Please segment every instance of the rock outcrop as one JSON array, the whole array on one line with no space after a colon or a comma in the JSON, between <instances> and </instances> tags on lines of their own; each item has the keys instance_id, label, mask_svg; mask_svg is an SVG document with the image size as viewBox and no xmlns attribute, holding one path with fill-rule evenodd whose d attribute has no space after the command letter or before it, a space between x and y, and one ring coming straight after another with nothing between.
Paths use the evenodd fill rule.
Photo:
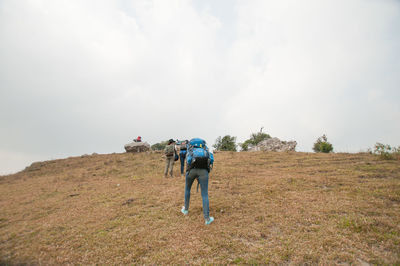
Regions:
<instances>
[{"instance_id":1,"label":"rock outcrop","mask_svg":"<svg viewBox=\"0 0 400 266\"><path fill-rule=\"evenodd\" d=\"M295 150L297 143L296 141L282 141L275 137L274 138L270 138L265 140L261 142L256 146L249 148L249 151L275 151L279 152L288 151L295 151Z\"/></svg>"},{"instance_id":2,"label":"rock outcrop","mask_svg":"<svg viewBox=\"0 0 400 266\"><path fill-rule=\"evenodd\" d=\"M150 151L150 144L149 144L146 142L132 142L127 144L123 147L125 148L126 152L131 152L136 153Z\"/></svg>"}]
</instances>

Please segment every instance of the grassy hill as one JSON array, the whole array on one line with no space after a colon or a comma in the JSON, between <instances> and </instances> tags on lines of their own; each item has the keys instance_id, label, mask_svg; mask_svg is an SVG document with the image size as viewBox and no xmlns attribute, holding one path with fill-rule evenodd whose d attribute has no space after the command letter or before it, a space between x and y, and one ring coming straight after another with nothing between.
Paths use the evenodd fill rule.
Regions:
<instances>
[{"instance_id":1,"label":"grassy hill","mask_svg":"<svg viewBox=\"0 0 400 266\"><path fill-rule=\"evenodd\" d=\"M175 264L341 264L400 264L400 160L385 161L369 154L333 154L244 152L238 153L223 152L215 154L216 161L209 182L210 214L215 217L215 222L209 226L204 225L200 193L193 187L189 214L186 218L179 212L184 202L184 178L178 175L178 167L175 163L175 178L163 178L164 161L159 153L93 155L35 163L20 173L0 177L0 264Z\"/></svg>"}]
</instances>

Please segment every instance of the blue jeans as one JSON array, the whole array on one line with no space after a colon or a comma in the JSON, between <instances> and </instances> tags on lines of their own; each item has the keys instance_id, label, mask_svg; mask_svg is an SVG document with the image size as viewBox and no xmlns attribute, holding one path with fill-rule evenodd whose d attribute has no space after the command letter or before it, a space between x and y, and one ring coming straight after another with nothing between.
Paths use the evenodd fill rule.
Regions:
<instances>
[{"instance_id":1,"label":"blue jeans","mask_svg":"<svg viewBox=\"0 0 400 266\"><path fill-rule=\"evenodd\" d=\"M187 172L186 175L185 196L185 210L189 210L190 194L191 188L194 181L197 178L200 184L203 207L203 211L204 217L207 221L209 218L209 208L208 189L208 185L209 175L207 170L205 169L198 169L194 168Z\"/></svg>"},{"instance_id":2,"label":"blue jeans","mask_svg":"<svg viewBox=\"0 0 400 266\"><path fill-rule=\"evenodd\" d=\"M180 152L179 157L180 157L181 167L181 173L183 176L185 163L186 156L186 152L182 153L184 152Z\"/></svg>"}]
</instances>

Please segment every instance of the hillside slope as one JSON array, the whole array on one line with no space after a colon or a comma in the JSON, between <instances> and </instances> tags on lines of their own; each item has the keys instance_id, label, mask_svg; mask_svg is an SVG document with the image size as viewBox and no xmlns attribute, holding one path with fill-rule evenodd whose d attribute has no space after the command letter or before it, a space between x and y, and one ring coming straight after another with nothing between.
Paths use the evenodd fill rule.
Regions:
<instances>
[{"instance_id":1,"label":"hillside slope","mask_svg":"<svg viewBox=\"0 0 400 266\"><path fill-rule=\"evenodd\" d=\"M189 214L186 218L179 212L184 200L184 178L179 176L177 163L174 170L177 177L165 179L163 173L164 161L159 153L93 155L36 163L19 173L0 177L0 264L166 264L228 264L262 264L266 263L329 264L349 263L400 264L400 161L383 161L369 154L332 154L243 152L239 153L222 152L215 154L215 165L209 179L210 214L216 218L211 226L204 226L200 193L193 187Z\"/></svg>"}]
</instances>

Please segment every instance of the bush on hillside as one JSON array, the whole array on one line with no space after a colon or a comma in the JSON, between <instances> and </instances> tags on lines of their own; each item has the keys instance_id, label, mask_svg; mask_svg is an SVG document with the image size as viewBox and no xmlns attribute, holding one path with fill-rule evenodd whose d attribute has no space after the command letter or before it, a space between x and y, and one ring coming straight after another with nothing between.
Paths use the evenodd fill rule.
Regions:
<instances>
[{"instance_id":1,"label":"bush on hillside","mask_svg":"<svg viewBox=\"0 0 400 266\"><path fill-rule=\"evenodd\" d=\"M168 141L163 141L159 143L157 143L151 146L151 149L154 150L164 150L164 149L168 143Z\"/></svg>"},{"instance_id":2,"label":"bush on hillside","mask_svg":"<svg viewBox=\"0 0 400 266\"><path fill-rule=\"evenodd\" d=\"M381 159L388 160L399 158L400 158L400 146L396 147L391 147L390 145L386 144L387 145L380 143L377 142L375 145L374 150L374 154L375 154L379 155Z\"/></svg>"},{"instance_id":3,"label":"bush on hillside","mask_svg":"<svg viewBox=\"0 0 400 266\"><path fill-rule=\"evenodd\" d=\"M236 137L228 135L227 135L222 138L221 137L221 136L218 137L215 142L216 142L213 146L216 150L221 151L236 151Z\"/></svg>"},{"instance_id":4,"label":"bush on hillside","mask_svg":"<svg viewBox=\"0 0 400 266\"><path fill-rule=\"evenodd\" d=\"M329 143L325 134L323 136L319 137L315 143L314 144L313 148L314 152L317 152L328 153L332 151L333 151L333 147L331 143Z\"/></svg>"},{"instance_id":5,"label":"bush on hillside","mask_svg":"<svg viewBox=\"0 0 400 266\"><path fill-rule=\"evenodd\" d=\"M260 132L251 134L249 139L248 139L244 142L240 144L239 144L242 150L243 151L247 151L250 147L258 145L258 144L264 140L271 138L271 137L269 134L261 132L263 128L261 128Z\"/></svg>"}]
</instances>

